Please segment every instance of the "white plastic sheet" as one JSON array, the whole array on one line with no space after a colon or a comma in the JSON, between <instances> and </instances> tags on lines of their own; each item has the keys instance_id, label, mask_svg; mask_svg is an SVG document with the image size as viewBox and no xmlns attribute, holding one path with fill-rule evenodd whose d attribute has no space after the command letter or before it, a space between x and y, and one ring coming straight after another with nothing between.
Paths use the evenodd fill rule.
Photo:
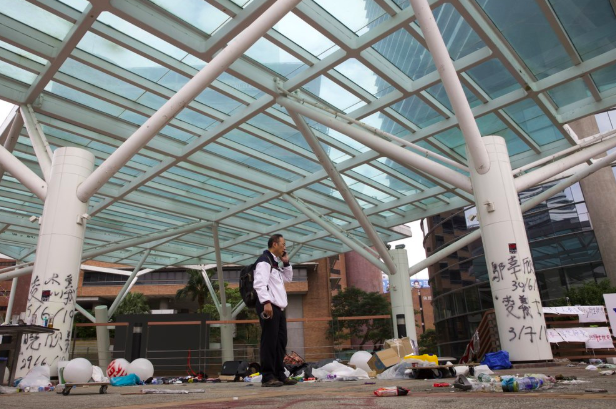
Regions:
<instances>
[{"instance_id":1,"label":"white plastic sheet","mask_svg":"<svg viewBox=\"0 0 616 409\"><path fill-rule=\"evenodd\" d=\"M326 379L328 375L336 375L337 378L346 377L356 377L359 379L369 379L368 373L362 369L358 368L354 369L338 362L332 362L322 367L314 369L312 371L312 375L318 379Z\"/></svg>"},{"instance_id":2,"label":"white plastic sheet","mask_svg":"<svg viewBox=\"0 0 616 409\"><path fill-rule=\"evenodd\" d=\"M41 366L37 366L33 367L21 381L18 386L22 390L26 388L36 388L43 387L51 385L50 378L50 367L46 365Z\"/></svg>"}]
</instances>

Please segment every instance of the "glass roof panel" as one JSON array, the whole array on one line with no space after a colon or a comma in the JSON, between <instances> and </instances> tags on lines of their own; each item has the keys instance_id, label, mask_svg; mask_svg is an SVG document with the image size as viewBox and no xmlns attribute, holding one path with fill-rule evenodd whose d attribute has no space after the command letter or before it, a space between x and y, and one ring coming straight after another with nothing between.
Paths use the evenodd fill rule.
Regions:
<instances>
[{"instance_id":1,"label":"glass roof panel","mask_svg":"<svg viewBox=\"0 0 616 409\"><path fill-rule=\"evenodd\" d=\"M98 18L99 21L117 30L122 33L127 35L176 59L181 60L188 55L186 52L174 46L154 35L124 20L109 12L102 12Z\"/></svg>"},{"instance_id":2,"label":"glass roof panel","mask_svg":"<svg viewBox=\"0 0 616 409\"><path fill-rule=\"evenodd\" d=\"M169 69L166 68L115 43L109 41L95 34L87 32L77 46L81 50L88 53L103 59L111 63L149 80L157 82Z\"/></svg>"},{"instance_id":3,"label":"glass roof panel","mask_svg":"<svg viewBox=\"0 0 616 409\"><path fill-rule=\"evenodd\" d=\"M275 72L285 77L290 77L298 74L308 67L295 57L276 45L264 38L261 38L244 54L261 64Z\"/></svg>"},{"instance_id":4,"label":"glass roof panel","mask_svg":"<svg viewBox=\"0 0 616 409\"><path fill-rule=\"evenodd\" d=\"M36 75L19 67L0 60L0 74L24 83L28 84L32 84L36 78Z\"/></svg>"},{"instance_id":5,"label":"glass roof panel","mask_svg":"<svg viewBox=\"0 0 616 409\"><path fill-rule=\"evenodd\" d=\"M59 40L63 40L72 27L72 23L53 14L24 0L2 0L2 6L0 9L0 13L20 22Z\"/></svg>"},{"instance_id":6,"label":"glass roof panel","mask_svg":"<svg viewBox=\"0 0 616 409\"><path fill-rule=\"evenodd\" d=\"M437 186L435 184L424 177L395 162L388 158L380 158L376 160L387 166L392 169L393 173L397 172L412 179L416 181L420 184L428 188ZM397 190L397 183L393 183L400 179L396 178L391 181L390 187Z\"/></svg>"},{"instance_id":7,"label":"glass roof panel","mask_svg":"<svg viewBox=\"0 0 616 409\"><path fill-rule=\"evenodd\" d=\"M0 40L0 48L10 51L16 54L41 64L46 64L48 60L45 59L31 53L15 46Z\"/></svg>"},{"instance_id":8,"label":"glass roof panel","mask_svg":"<svg viewBox=\"0 0 616 409\"><path fill-rule=\"evenodd\" d=\"M484 47L485 45L481 39L468 24L451 3L446 3L432 11L436 21L452 59L457 60L467 55Z\"/></svg>"},{"instance_id":9,"label":"glass roof panel","mask_svg":"<svg viewBox=\"0 0 616 409\"><path fill-rule=\"evenodd\" d=\"M401 29L373 45L373 48L413 80L422 77L436 69L430 53L414 38L404 29ZM401 54L401 49L407 50Z\"/></svg>"},{"instance_id":10,"label":"glass roof panel","mask_svg":"<svg viewBox=\"0 0 616 409\"><path fill-rule=\"evenodd\" d=\"M375 27L380 23L388 19L389 15L373 0L344 0L340 1L320 0L315 0L315 2L352 31L360 35Z\"/></svg>"},{"instance_id":11,"label":"glass roof panel","mask_svg":"<svg viewBox=\"0 0 616 409\"><path fill-rule=\"evenodd\" d=\"M577 79L575 80L549 90L548 93L559 108L581 100L590 96L590 92L582 79Z\"/></svg>"},{"instance_id":12,"label":"glass roof panel","mask_svg":"<svg viewBox=\"0 0 616 409\"><path fill-rule=\"evenodd\" d=\"M567 53L549 24L544 14L535 0L517 0L513 2L506 0L478 0L478 3L484 10L525 63L533 74L539 79L549 76L572 66L573 64Z\"/></svg>"},{"instance_id":13,"label":"glass roof panel","mask_svg":"<svg viewBox=\"0 0 616 409\"><path fill-rule=\"evenodd\" d=\"M352 58L347 60L346 60L334 69L339 72L375 96L381 97L386 95L395 89L388 82L384 80L356 59Z\"/></svg>"},{"instance_id":14,"label":"glass roof panel","mask_svg":"<svg viewBox=\"0 0 616 409\"><path fill-rule=\"evenodd\" d=\"M144 90L114 77L70 58L68 58L60 68L59 71L98 87L104 84L104 89L120 96L134 101L144 94Z\"/></svg>"},{"instance_id":15,"label":"glass roof panel","mask_svg":"<svg viewBox=\"0 0 616 409\"><path fill-rule=\"evenodd\" d=\"M508 151L511 156L528 150L531 148L527 145L511 130L494 114L489 114L476 119L481 135L495 135L502 136L506 142Z\"/></svg>"},{"instance_id":16,"label":"glass roof panel","mask_svg":"<svg viewBox=\"0 0 616 409\"><path fill-rule=\"evenodd\" d=\"M529 134L532 139L540 145L544 145L564 137L551 122L539 107L535 103L532 99L527 99L504 109L520 127Z\"/></svg>"},{"instance_id":17,"label":"glass roof panel","mask_svg":"<svg viewBox=\"0 0 616 409\"><path fill-rule=\"evenodd\" d=\"M616 16L612 5L609 0L550 0L550 3L564 28L574 45L582 60L586 60L616 48Z\"/></svg>"},{"instance_id":18,"label":"glass roof panel","mask_svg":"<svg viewBox=\"0 0 616 409\"><path fill-rule=\"evenodd\" d=\"M424 128L437 122L438 122L444 118L419 98L415 96L413 96L398 102L391 107L419 127Z\"/></svg>"},{"instance_id":19,"label":"glass roof panel","mask_svg":"<svg viewBox=\"0 0 616 409\"><path fill-rule=\"evenodd\" d=\"M616 65L611 65L594 72L591 75L600 92L604 92L616 86Z\"/></svg>"},{"instance_id":20,"label":"glass roof panel","mask_svg":"<svg viewBox=\"0 0 616 409\"><path fill-rule=\"evenodd\" d=\"M467 71L470 77L488 94L490 98L494 99L520 88L519 84L515 79L498 59L491 59Z\"/></svg>"},{"instance_id":21,"label":"glass roof panel","mask_svg":"<svg viewBox=\"0 0 616 409\"><path fill-rule=\"evenodd\" d=\"M299 17L292 13L287 13L273 28L315 56L321 59L340 48L334 44L334 43Z\"/></svg>"},{"instance_id":22,"label":"glass roof panel","mask_svg":"<svg viewBox=\"0 0 616 409\"><path fill-rule=\"evenodd\" d=\"M86 0L57 0L75 9L80 11L84 11L89 4L90 3Z\"/></svg>"},{"instance_id":23,"label":"glass roof panel","mask_svg":"<svg viewBox=\"0 0 616 409\"><path fill-rule=\"evenodd\" d=\"M363 103L360 98L352 94L325 76L320 76L306 85L316 90L315 95L332 105L346 112L349 112L360 107Z\"/></svg>"},{"instance_id":24,"label":"glass roof panel","mask_svg":"<svg viewBox=\"0 0 616 409\"><path fill-rule=\"evenodd\" d=\"M229 16L224 13L215 7L201 0L183 0L180 8L176 0L148 0L170 13L185 21L196 28L210 35L229 20Z\"/></svg>"}]
</instances>

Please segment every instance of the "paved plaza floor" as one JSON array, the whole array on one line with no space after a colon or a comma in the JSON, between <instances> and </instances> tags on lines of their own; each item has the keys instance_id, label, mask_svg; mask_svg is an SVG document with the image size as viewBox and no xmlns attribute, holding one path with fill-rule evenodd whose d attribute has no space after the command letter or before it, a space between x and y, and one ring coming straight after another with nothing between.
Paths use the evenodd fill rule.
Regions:
<instances>
[{"instance_id":1,"label":"paved plaza floor","mask_svg":"<svg viewBox=\"0 0 616 409\"><path fill-rule=\"evenodd\" d=\"M86 408L170 408L201 409L246 408L257 409L286 408L290 409L311 408L323 409L330 408L406 408L413 407L436 408L535 408L616 408L616 375L602 376L596 371L586 371L583 366L575 368L560 366L558 367L496 371L500 375L529 372L554 375L575 376L586 383L565 385L558 383L555 388L528 393L491 393L465 392L448 388L433 388L434 380L417 380L333 382L301 383L297 385L277 388L262 388L260 384L233 383L165 385L125 387L110 387L107 395L98 394L98 388L77 388L68 396L50 392L0 395L0 409L65 408L77 409ZM397 385L410 389L410 395L399 397L375 397L373 391L380 387ZM206 392L177 395L145 395L138 393L144 388L197 390L203 388ZM606 389L608 393L591 393L584 390L591 389ZM453 377L435 382L453 382ZM374 386L365 382L375 382Z\"/></svg>"}]
</instances>

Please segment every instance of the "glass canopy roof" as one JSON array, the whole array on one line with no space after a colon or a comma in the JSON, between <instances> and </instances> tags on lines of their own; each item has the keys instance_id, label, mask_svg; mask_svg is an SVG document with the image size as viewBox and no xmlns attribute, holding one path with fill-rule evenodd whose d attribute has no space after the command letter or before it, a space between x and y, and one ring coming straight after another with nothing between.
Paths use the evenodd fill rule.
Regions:
<instances>
[{"instance_id":1,"label":"glass canopy roof","mask_svg":"<svg viewBox=\"0 0 616 409\"><path fill-rule=\"evenodd\" d=\"M284 107L276 104L275 79L285 89L424 148L464 165L466 160L464 139L408 0L304 0L169 123L92 198L84 251L204 221L218 221L224 263L247 263L263 250L268 235L281 231L297 253L294 261L307 261L350 250L346 242L332 235L282 197L290 193L348 238L366 247L371 242ZM19 105L30 103L52 150L68 146L81 147L95 154L97 166L216 55L239 31L274 0L109 0L2 0L0 10L0 99ZM567 123L614 106L616 79L616 18L611 0L430 0L430 4L482 134L500 135L506 140L514 169L578 143ZM348 136L305 118L382 239L387 243L411 234L403 224L472 203L472 196L432 176L381 155ZM0 182L0 252L24 261L33 260L39 228L27 219L41 215L43 203L7 172ZM97 260L135 265L144 249L152 249L144 266L154 268L177 264L211 263L214 259L213 233L208 227L99 255ZM37 173L43 175L25 127L12 153ZM198 141L207 141L197 152L185 157L183 148Z\"/></svg>"}]
</instances>

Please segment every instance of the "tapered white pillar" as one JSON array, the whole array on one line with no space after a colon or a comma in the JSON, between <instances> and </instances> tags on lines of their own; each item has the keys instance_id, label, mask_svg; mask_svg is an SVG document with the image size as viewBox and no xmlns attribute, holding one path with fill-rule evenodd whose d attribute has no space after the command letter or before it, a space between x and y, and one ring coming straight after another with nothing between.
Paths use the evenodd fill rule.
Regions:
<instances>
[{"instance_id":1,"label":"tapered white pillar","mask_svg":"<svg viewBox=\"0 0 616 409\"><path fill-rule=\"evenodd\" d=\"M511 361L541 361L553 359L550 345L546 336L546 327L535 273L517 192L511 170L510 162L505 140L498 136L487 136L482 138L487 149L490 160L490 169L484 174L478 174L473 163L469 167L477 209L497 321L501 348L509 352ZM468 155L470 163L472 158Z\"/></svg>"},{"instance_id":2,"label":"tapered white pillar","mask_svg":"<svg viewBox=\"0 0 616 409\"><path fill-rule=\"evenodd\" d=\"M53 318L53 326L60 330L53 334L28 336L22 345L16 376L24 376L28 370L37 365L50 365L52 375L56 374L57 362L68 358L71 335L85 230L85 221L82 217L87 211L87 204L77 199L76 192L78 186L94 169L94 155L82 149L69 147L57 149L54 154L40 229L26 312L27 319L31 319L33 323L41 324L44 317Z\"/></svg>"},{"instance_id":3,"label":"tapered white pillar","mask_svg":"<svg viewBox=\"0 0 616 409\"><path fill-rule=\"evenodd\" d=\"M97 326L96 329L98 358L98 366L103 369L106 369L111 360L109 334L109 327L105 326ZM106 305L100 305L95 307L94 311L96 323L108 323L109 321L108 310Z\"/></svg>"},{"instance_id":4,"label":"tapered white pillar","mask_svg":"<svg viewBox=\"0 0 616 409\"><path fill-rule=\"evenodd\" d=\"M388 251L395 264L397 273L389 275L389 284L391 300L393 325L395 338L406 336L413 340L417 340L412 294L409 274L407 273L409 269L407 251L406 249L396 249ZM399 328L404 330L405 334L400 334Z\"/></svg>"},{"instance_id":5,"label":"tapered white pillar","mask_svg":"<svg viewBox=\"0 0 616 409\"><path fill-rule=\"evenodd\" d=\"M234 346L233 342L234 338L234 324L220 324L221 338L221 351L222 363L234 360ZM227 303L226 305L225 314L221 310L220 317L220 321L228 321L233 319L232 314L232 310L231 305Z\"/></svg>"}]
</instances>

